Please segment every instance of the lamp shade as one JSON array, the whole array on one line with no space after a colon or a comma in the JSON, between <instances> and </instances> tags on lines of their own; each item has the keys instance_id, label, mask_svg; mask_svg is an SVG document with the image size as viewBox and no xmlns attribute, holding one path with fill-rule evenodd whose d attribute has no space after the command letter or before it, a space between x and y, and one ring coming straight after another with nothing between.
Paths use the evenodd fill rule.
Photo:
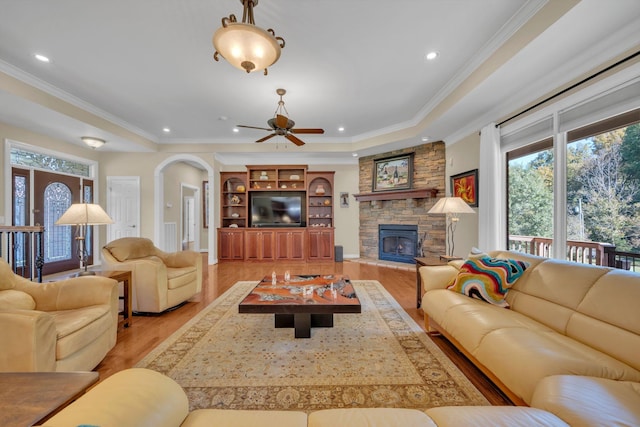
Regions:
<instances>
[{"instance_id":1,"label":"lamp shade","mask_svg":"<svg viewBox=\"0 0 640 427\"><path fill-rule=\"evenodd\" d=\"M458 197L444 197L439 199L435 205L427 212L430 214L457 214L476 213L462 198Z\"/></svg>"},{"instance_id":2,"label":"lamp shade","mask_svg":"<svg viewBox=\"0 0 640 427\"><path fill-rule=\"evenodd\" d=\"M113 224L114 222L99 204L78 203L76 204L72 204L64 214L56 221L55 225L90 225Z\"/></svg>"},{"instance_id":3,"label":"lamp shade","mask_svg":"<svg viewBox=\"0 0 640 427\"><path fill-rule=\"evenodd\" d=\"M279 59L281 52L281 48L279 43L273 35L263 29L251 24L245 23L230 22L225 26L221 27L215 32L212 40L216 51L232 65L237 68L249 72L266 69L273 64Z\"/></svg>"}]
</instances>

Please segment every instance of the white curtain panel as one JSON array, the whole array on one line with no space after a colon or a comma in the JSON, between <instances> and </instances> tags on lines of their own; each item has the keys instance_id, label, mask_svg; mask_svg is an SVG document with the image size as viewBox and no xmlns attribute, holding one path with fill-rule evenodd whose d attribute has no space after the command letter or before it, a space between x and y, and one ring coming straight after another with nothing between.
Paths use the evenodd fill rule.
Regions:
<instances>
[{"instance_id":1,"label":"white curtain panel","mask_svg":"<svg viewBox=\"0 0 640 427\"><path fill-rule=\"evenodd\" d=\"M480 148L479 199L479 207L478 211L479 229L478 244L480 249L487 251L506 248L505 216L503 206L505 187L503 176L504 164L501 153L500 144L500 130L495 123L491 123L481 129Z\"/></svg>"}]
</instances>

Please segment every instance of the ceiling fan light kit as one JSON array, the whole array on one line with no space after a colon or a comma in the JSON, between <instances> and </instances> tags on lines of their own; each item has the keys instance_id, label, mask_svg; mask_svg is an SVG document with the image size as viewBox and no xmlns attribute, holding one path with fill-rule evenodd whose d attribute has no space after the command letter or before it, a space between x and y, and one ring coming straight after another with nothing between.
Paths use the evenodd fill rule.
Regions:
<instances>
[{"instance_id":1,"label":"ceiling fan light kit","mask_svg":"<svg viewBox=\"0 0 640 427\"><path fill-rule=\"evenodd\" d=\"M280 97L280 99L273 118L269 119L267 122L270 128L266 128L243 125L238 125L237 128L245 128L263 130L274 132L254 142L261 143L275 136L283 136L288 140L298 146L302 146L306 143L292 134L323 134L325 130L318 128L294 128L295 122L283 114L289 114L284 105L283 96L286 92L286 90L281 88L276 90L276 92Z\"/></svg>"},{"instance_id":2,"label":"ceiling fan light kit","mask_svg":"<svg viewBox=\"0 0 640 427\"><path fill-rule=\"evenodd\" d=\"M272 29L265 30L255 25L253 7L258 5L258 0L240 0L244 7L242 23L238 23L236 17L232 14L228 17L222 18L222 26L214 33L212 41L215 49L214 58L218 62L220 56L227 60L231 65L248 73L264 69L264 75L268 74L268 67L274 64L280 57L281 50L286 45L283 37L277 37Z\"/></svg>"}]
</instances>

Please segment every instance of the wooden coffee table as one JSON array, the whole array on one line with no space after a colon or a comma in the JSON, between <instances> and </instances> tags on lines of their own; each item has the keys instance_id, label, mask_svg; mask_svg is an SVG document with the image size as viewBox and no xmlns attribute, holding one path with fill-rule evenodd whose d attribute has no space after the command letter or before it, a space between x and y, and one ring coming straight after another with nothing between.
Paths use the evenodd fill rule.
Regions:
<instances>
[{"instance_id":1,"label":"wooden coffee table","mask_svg":"<svg viewBox=\"0 0 640 427\"><path fill-rule=\"evenodd\" d=\"M297 275L292 277L286 283L283 276L277 276L277 283L273 286L271 276L265 277L239 305L239 313L275 313L275 328L295 328L295 338L310 338L312 327L333 327L333 313L361 313L361 305L351 282L348 277L340 275Z\"/></svg>"},{"instance_id":2,"label":"wooden coffee table","mask_svg":"<svg viewBox=\"0 0 640 427\"><path fill-rule=\"evenodd\" d=\"M26 372L24 373L0 373L0 426L26 426L39 425L79 397L98 381L100 375L96 372Z\"/></svg>"}]
</instances>

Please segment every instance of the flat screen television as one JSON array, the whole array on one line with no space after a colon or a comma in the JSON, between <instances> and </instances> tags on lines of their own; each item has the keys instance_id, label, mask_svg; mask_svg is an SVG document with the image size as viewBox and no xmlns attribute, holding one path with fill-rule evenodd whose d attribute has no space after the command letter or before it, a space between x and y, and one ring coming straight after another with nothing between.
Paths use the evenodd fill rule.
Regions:
<instances>
[{"instance_id":1,"label":"flat screen television","mask_svg":"<svg viewBox=\"0 0 640 427\"><path fill-rule=\"evenodd\" d=\"M253 192L250 199L251 221L251 227L302 227L306 226L305 215L305 192L275 192Z\"/></svg>"}]
</instances>

